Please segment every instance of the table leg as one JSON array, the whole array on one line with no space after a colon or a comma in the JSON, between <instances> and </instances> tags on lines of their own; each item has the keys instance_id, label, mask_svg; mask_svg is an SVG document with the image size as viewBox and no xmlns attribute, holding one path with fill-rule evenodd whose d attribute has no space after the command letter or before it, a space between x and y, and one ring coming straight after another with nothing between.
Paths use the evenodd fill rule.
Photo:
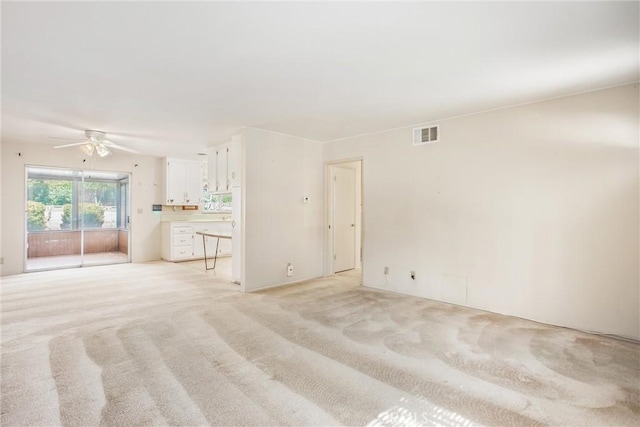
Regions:
<instances>
[{"instance_id":1,"label":"table leg","mask_svg":"<svg viewBox=\"0 0 640 427\"><path fill-rule=\"evenodd\" d=\"M214 260L214 265L213 269L215 269L215 268L217 261L218 248L220 239L220 237L218 237L217 240L215 253Z\"/></svg>"},{"instance_id":2,"label":"table leg","mask_svg":"<svg viewBox=\"0 0 640 427\"><path fill-rule=\"evenodd\" d=\"M204 255L205 265L205 269L206 271L210 270L208 267L207 255L206 246L206 236L203 235L202 237L203 243Z\"/></svg>"}]
</instances>

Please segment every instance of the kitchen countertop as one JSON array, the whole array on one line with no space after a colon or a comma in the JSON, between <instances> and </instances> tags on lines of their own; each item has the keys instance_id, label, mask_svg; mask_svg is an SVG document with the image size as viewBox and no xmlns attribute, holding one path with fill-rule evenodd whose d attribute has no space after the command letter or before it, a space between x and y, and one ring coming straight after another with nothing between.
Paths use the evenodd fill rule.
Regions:
<instances>
[{"instance_id":1,"label":"kitchen countertop","mask_svg":"<svg viewBox=\"0 0 640 427\"><path fill-rule=\"evenodd\" d=\"M232 218L224 219L216 219L212 218L213 219L171 219L163 220L160 222L175 223L191 223L212 222L232 222Z\"/></svg>"}]
</instances>

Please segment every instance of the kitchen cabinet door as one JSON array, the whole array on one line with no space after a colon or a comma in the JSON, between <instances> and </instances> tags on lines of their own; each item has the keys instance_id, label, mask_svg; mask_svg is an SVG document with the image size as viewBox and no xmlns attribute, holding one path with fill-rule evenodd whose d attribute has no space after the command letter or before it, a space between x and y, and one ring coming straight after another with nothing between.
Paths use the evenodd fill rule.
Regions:
<instances>
[{"instance_id":1,"label":"kitchen cabinet door","mask_svg":"<svg viewBox=\"0 0 640 427\"><path fill-rule=\"evenodd\" d=\"M218 256L227 256L232 254L232 240L228 239L220 239L218 250ZM217 233L228 235L232 235L231 222L220 222L216 223Z\"/></svg>"},{"instance_id":2,"label":"kitchen cabinet door","mask_svg":"<svg viewBox=\"0 0 640 427\"><path fill-rule=\"evenodd\" d=\"M203 164L199 162L195 162L188 165L186 170L185 189L185 199L184 197L185 204L195 205L201 202L203 190Z\"/></svg>"},{"instance_id":3,"label":"kitchen cabinet door","mask_svg":"<svg viewBox=\"0 0 640 427\"><path fill-rule=\"evenodd\" d=\"M164 165L165 179L165 195L163 204L168 205L195 205L199 203L202 197L203 177L202 163L199 161L167 158Z\"/></svg>"},{"instance_id":4,"label":"kitchen cabinet door","mask_svg":"<svg viewBox=\"0 0 640 427\"><path fill-rule=\"evenodd\" d=\"M229 144L228 159L228 178L230 181L230 187L241 187L241 164L241 153L242 147L241 142L242 140L240 135L235 135L232 139L231 143Z\"/></svg>"},{"instance_id":5,"label":"kitchen cabinet door","mask_svg":"<svg viewBox=\"0 0 640 427\"><path fill-rule=\"evenodd\" d=\"M214 229L210 223L205 223L203 224L199 224L194 226L193 242L193 253L195 258L200 258L204 257L204 248L206 243L206 251L208 257L213 257L216 247L216 238L209 237L205 237L205 244L203 244L203 236L194 233L199 232L215 233Z\"/></svg>"},{"instance_id":6,"label":"kitchen cabinet door","mask_svg":"<svg viewBox=\"0 0 640 427\"><path fill-rule=\"evenodd\" d=\"M166 159L165 166L165 193L164 204L169 205L182 205L184 202L184 195L187 177L187 162L177 159Z\"/></svg>"},{"instance_id":7,"label":"kitchen cabinet door","mask_svg":"<svg viewBox=\"0 0 640 427\"><path fill-rule=\"evenodd\" d=\"M217 192L217 147L214 147L207 150L207 172L208 192Z\"/></svg>"},{"instance_id":8,"label":"kitchen cabinet door","mask_svg":"<svg viewBox=\"0 0 640 427\"><path fill-rule=\"evenodd\" d=\"M217 165L216 169L217 181L217 192L226 192L230 190L230 182L228 176L228 164L229 144L225 143L218 146L217 151Z\"/></svg>"},{"instance_id":9,"label":"kitchen cabinet door","mask_svg":"<svg viewBox=\"0 0 640 427\"><path fill-rule=\"evenodd\" d=\"M188 260L193 258L193 228L189 224L183 223L173 223L167 222L162 224L162 236L161 253L162 259L169 261L181 261Z\"/></svg>"},{"instance_id":10,"label":"kitchen cabinet door","mask_svg":"<svg viewBox=\"0 0 640 427\"><path fill-rule=\"evenodd\" d=\"M201 223L194 226L193 254L195 258L200 258L204 257L204 247L201 235L195 234L197 232L203 232L215 234L220 234L231 235L231 223L224 221L211 222ZM228 239L220 239L218 244L217 241L218 239L214 237L205 237L206 245L207 257L214 257L217 245L217 256L226 256L231 255L231 241Z\"/></svg>"}]
</instances>

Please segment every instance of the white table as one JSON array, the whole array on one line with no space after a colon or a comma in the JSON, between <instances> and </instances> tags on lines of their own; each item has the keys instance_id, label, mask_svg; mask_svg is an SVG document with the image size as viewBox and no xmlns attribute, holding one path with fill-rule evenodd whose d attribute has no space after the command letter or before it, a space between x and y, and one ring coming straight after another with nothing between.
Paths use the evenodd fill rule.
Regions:
<instances>
[{"instance_id":1,"label":"white table","mask_svg":"<svg viewBox=\"0 0 640 427\"><path fill-rule=\"evenodd\" d=\"M210 270L215 269L217 261L217 256L219 243L220 239L230 239L233 237L230 235L221 234L202 232L195 232L199 235L202 235L204 251L205 268L207 271ZM214 259L214 264L212 268L208 268L208 261L206 247L206 238L208 237L217 238L216 247Z\"/></svg>"}]
</instances>

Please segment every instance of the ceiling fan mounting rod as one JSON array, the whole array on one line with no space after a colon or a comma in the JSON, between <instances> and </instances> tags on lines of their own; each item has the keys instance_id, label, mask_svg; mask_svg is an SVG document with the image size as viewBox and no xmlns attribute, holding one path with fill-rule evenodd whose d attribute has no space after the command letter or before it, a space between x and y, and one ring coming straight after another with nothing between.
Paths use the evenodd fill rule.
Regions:
<instances>
[{"instance_id":1,"label":"ceiling fan mounting rod","mask_svg":"<svg viewBox=\"0 0 640 427\"><path fill-rule=\"evenodd\" d=\"M105 139L106 135L106 133L102 131L92 130L85 130L85 134L87 138L88 139L92 141L101 141Z\"/></svg>"}]
</instances>

